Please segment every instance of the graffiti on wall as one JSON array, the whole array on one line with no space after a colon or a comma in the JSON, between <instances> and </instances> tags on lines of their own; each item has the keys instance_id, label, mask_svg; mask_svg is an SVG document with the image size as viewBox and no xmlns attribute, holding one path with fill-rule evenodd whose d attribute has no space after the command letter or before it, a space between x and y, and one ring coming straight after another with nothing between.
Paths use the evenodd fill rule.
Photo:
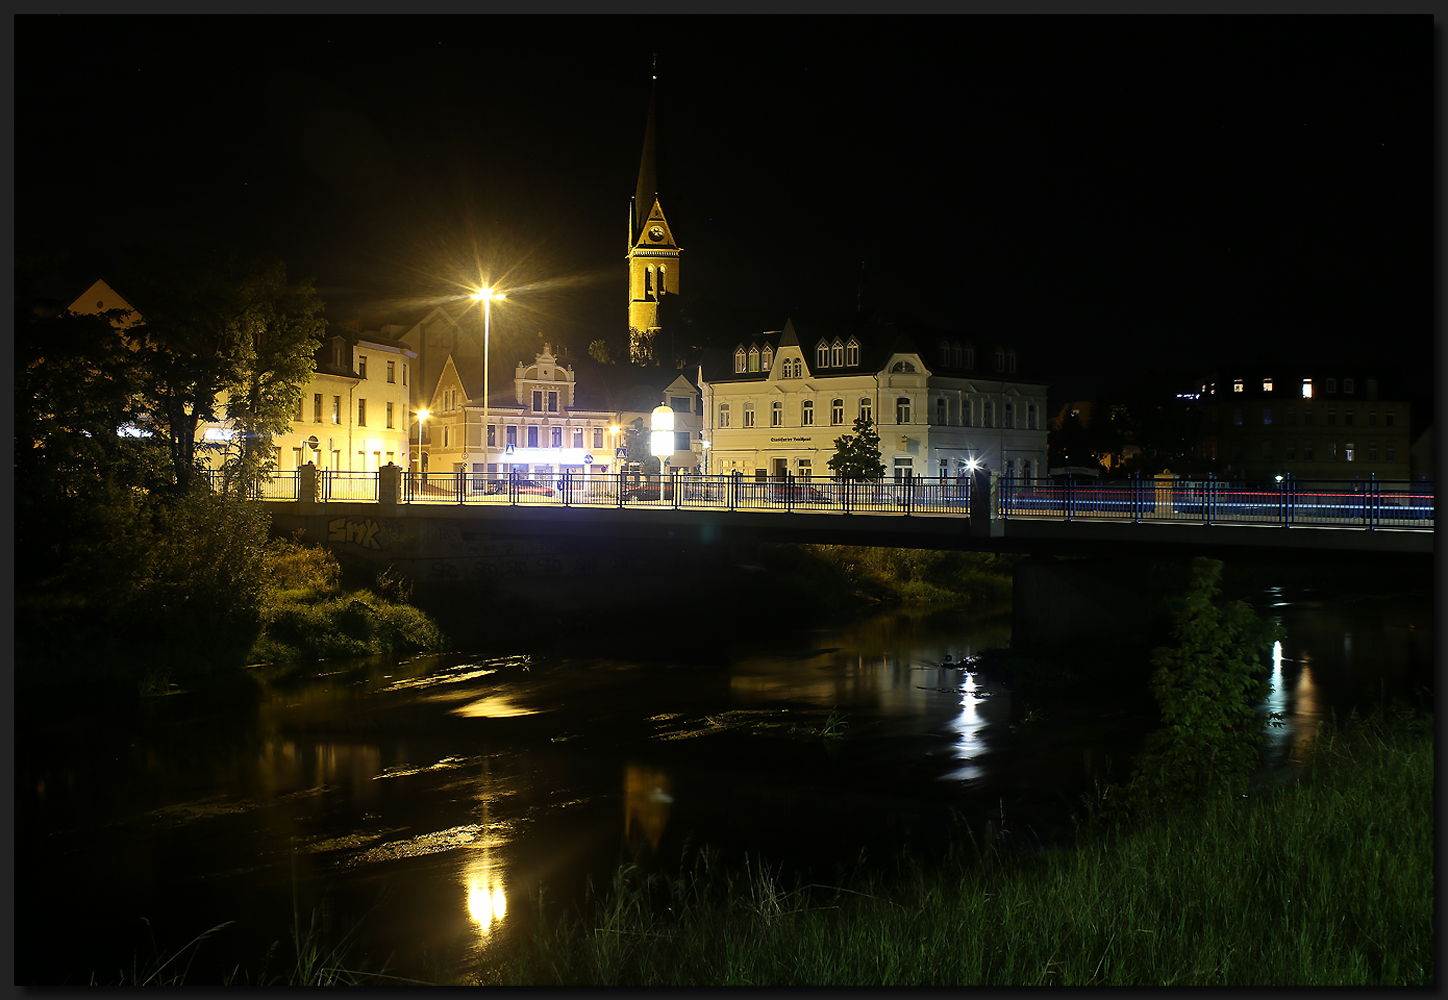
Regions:
<instances>
[{"instance_id":1,"label":"graffiti on wall","mask_svg":"<svg viewBox=\"0 0 1448 1000\"><path fill-rule=\"evenodd\" d=\"M378 539L380 526L376 520L370 519L360 521L347 518L337 518L328 521L328 538L329 542L354 543L366 548L379 549L383 548Z\"/></svg>"}]
</instances>

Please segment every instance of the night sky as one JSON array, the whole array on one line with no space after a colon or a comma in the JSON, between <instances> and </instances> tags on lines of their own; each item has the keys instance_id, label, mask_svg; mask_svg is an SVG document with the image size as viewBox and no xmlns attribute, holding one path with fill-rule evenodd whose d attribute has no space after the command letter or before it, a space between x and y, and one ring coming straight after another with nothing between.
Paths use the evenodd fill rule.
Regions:
<instances>
[{"instance_id":1,"label":"night sky","mask_svg":"<svg viewBox=\"0 0 1448 1000\"><path fill-rule=\"evenodd\" d=\"M405 317L486 277L516 291L494 316L496 337L537 332L578 345L624 326L624 236L645 124L652 53L658 53L659 186L664 210L683 249L681 280L703 316L737 309L782 320L793 310L854 309L862 260L873 300L901 318L1017 343L1023 366L1072 399L1147 367L1263 360L1328 364L1368 357L1428 373L1433 352L1433 22L1420 17L509 18L149 17L18 16L15 20L17 251L63 251L84 280L123 266L132 245L154 242L206 254L228 244L276 253L296 276L314 275L331 319Z\"/></svg>"}]
</instances>

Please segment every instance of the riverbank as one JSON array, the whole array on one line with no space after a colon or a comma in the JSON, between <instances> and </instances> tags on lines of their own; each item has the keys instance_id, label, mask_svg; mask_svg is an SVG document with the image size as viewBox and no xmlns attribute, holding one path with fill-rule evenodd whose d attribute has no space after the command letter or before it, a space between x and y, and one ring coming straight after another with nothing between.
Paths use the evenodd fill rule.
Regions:
<instances>
[{"instance_id":1,"label":"riverbank","mask_svg":"<svg viewBox=\"0 0 1448 1000\"><path fill-rule=\"evenodd\" d=\"M799 885L764 865L723 872L703 852L692 867L666 878L625 867L583 914L558 919L535 907L524 932L496 943L478 972L477 982L522 985L1202 985L1233 986L1432 985L1435 981L1433 918L1432 716L1398 714L1319 731L1307 773L1251 798L1208 800L1200 809L1127 831L1086 828L1077 847L1026 853L960 851L935 867L904 858L888 873L846 875L836 886Z\"/></svg>"}]
</instances>

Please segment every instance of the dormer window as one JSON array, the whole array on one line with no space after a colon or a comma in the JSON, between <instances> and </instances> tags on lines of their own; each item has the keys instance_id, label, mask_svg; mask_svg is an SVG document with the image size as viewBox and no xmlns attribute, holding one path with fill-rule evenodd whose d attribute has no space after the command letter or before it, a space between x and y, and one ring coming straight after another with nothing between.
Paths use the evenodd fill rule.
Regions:
<instances>
[{"instance_id":1,"label":"dormer window","mask_svg":"<svg viewBox=\"0 0 1448 1000\"><path fill-rule=\"evenodd\" d=\"M829 347L823 340L817 345L816 354L816 368L824 368L829 366Z\"/></svg>"},{"instance_id":2,"label":"dormer window","mask_svg":"<svg viewBox=\"0 0 1448 1000\"><path fill-rule=\"evenodd\" d=\"M972 369L974 365L974 351L973 344L966 343L963 348L963 361L962 368Z\"/></svg>"},{"instance_id":3,"label":"dormer window","mask_svg":"<svg viewBox=\"0 0 1448 1000\"><path fill-rule=\"evenodd\" d=\"M859 342L853 337L846 343L845 350L845 362L846 366L859 366Z\"/></svg>"},{"instance_id":4,"label":"dormer window","mask_svg":"<svg viewBox=\"0 0 1448 1000\"><path fill-rule=\"evenodd\" d=\"M833 367L844 367L844 346L842 341L837 338L832 346L831 357L831 363Z\"/></svg>"},{"instance_id":5,"label":"dormer window","mask_svg":"<svg viewBox=\"0 0 1448 1000\"><path fill-rule=\"evenodd\" d=\"M1016 370L1016 353L1013 349L1006 352L1006 361L1007 365L1006 370L1013 374Z\"/></svg>"},{"instance_id":6,"label":"dormer window","mask_svg":"<svg viewBox=\"0 0 1448 1000\"><path fill-rule=\"evenodd\" d=\"M735 373L742 373L746 371L746 355L744 350L741 345L735 352Z\"/></svg>"},{"instance_id":7,"label":"dormer window","mask_svg":"<svg viewBox=\"0 0 1448 1000\"><path fill-rule=\"evenodd\" d=\"M335 339L332 344L331 363L334 368L340 368L342 364L342 343L340 339Z\"/></svg>"},{"instance_id":8,"label":"dormer window","mask_svg":"<svg viewBox=\"0 0 1448 1000\"><path fill-rule=\"evenodd\" d=\"M761 370L766 372L771 370L774 354L772 347L766 345L761 355Z\"/></svg>"},{"instance_id":9,"label":"dormer window","mask_svg":"<svg viewBox=\"0 0 1448 1000\"><path fill-rule=\"evenodd\" d=\"M998 348L995 352L995 366L997 371L1005 371L1005 353L1003 349Z\"/></svg>"},{"instance_id":10,"label":"dormer window","mask_svg":"<svg viewBox=\"0 0 1448 1000\"><path fill-rule=\"evenodd\" d=\"M913 373L917 370L912 363L907 361L898 361L891 369L891 373Z\"/></svg>"},{"instance_id":11,"label":"dormer window","mask_svg":"<svg viewBox=\"0 0 1448 1000\"><path fill-rule=\"evenodd\" d=\"M748 356L748 370L751 372L758 372L760 369L760 355L757 347L751 347Z\"/></svg>"}]
</instances>

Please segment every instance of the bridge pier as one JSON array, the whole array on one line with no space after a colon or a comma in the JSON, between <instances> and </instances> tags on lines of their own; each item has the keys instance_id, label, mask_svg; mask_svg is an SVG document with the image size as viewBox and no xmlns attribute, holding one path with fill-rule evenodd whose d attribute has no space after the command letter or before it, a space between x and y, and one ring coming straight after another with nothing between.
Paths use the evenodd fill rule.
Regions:
<instances>
[{"instance_id":1,"label":"bridge pier","mask_svg":"<svg viewBox=\"0 0 1448 1000\"><path fill-rule=\"evenodd\" d=\"M1172 623L1163 596L1175 591L1177 577L1185 573L1184 565L1156 561L1110 558L1059 559L1049 556L1032 556L1015 566L1012 593L1012 648L1027 652L1055 652L1080 651L1098 655L1114 647L1144 647L1163 641Z\"/></svg>"}]
</instances>

